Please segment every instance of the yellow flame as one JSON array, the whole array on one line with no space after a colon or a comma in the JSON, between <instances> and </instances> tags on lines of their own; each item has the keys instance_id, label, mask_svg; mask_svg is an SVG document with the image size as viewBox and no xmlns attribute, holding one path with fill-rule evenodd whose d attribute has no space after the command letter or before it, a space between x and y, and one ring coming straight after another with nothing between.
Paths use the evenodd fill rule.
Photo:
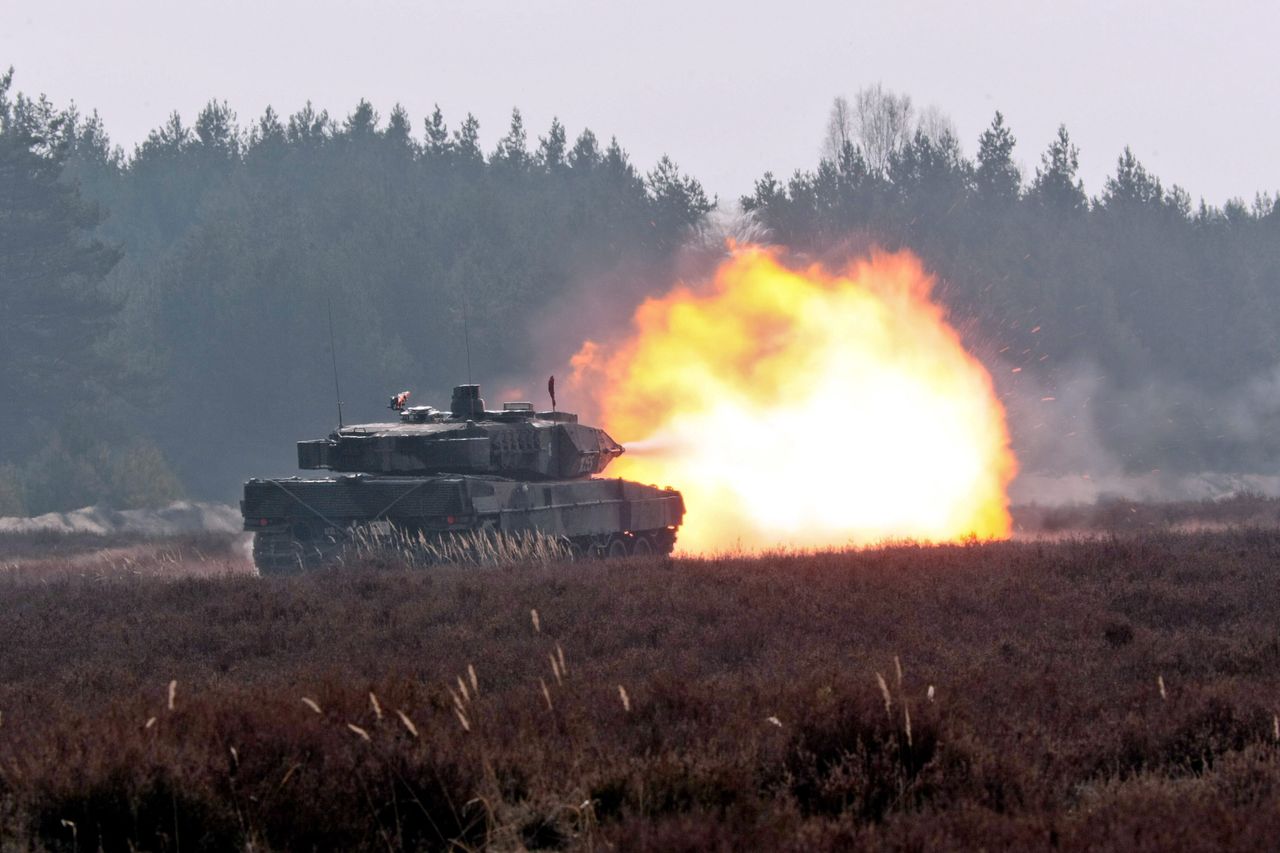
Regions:
<instances>
[{"instance_id":1,"label":"yellow flame","mask_svg":"<svg viewBox=\"0 0 1280 853\"><path fill-rule=\"evenodd\" d=\"M629 448L607 474L681 489L688 512L679 536L681 551L699 553L738 548L845 546L902 538L936 541L1009 536L1010 526L1006 488L1016 469L1003 413L988 373L967 351L930 296L933 283L914 254L875 252L835 274L817 266L789 268L780 250L735 245L710 280L647 301L636 311L631 337L611 347L588 341L574 358L572 383L596 402L605 430Z\"/></svg>"}]
</instances>

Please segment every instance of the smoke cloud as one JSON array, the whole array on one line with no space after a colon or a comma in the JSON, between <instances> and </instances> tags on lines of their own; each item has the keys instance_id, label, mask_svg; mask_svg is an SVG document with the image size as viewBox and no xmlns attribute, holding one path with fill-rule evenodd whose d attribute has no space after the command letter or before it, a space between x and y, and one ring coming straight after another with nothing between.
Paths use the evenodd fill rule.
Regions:
<instances>
[{"instance_id":1,"label":"smoke cloud","mask_svg":"<svg viewBox=\"0 0 1280 853\"><path fill-rule=\"evenodd\" d=\"M982 338L982 332L962 323L967 343L990 370L1005 408L1019 472L1009 489L1013 504L1062 505L1118 498L1149 501L1204 500L1244 493L1280 495L1280 365L1239 386L1211 394L1176 381L1154 379L1138 387L1120 387L1094 364L1068 364L1037 380L1000 356L1000 342ZM598 422L594 399L572 383L572 356L589 340L606 346L628 334L636 308L647 299L664 294L681 281L702 280L726 257L732 244L771 243L771 235L753 216L720 207L689 235L685 246L670 266L651 268L624 265L585 278L530 321L542 364L561 378L561 408L578 412L585 422ZM854 234L816 261L835 266L875 245L868 235ZM626 444L628 454L639 456L680 451L671 437L656 436ZM537 399L545 379L521 377L508 383L520 399Z\"/></svg>"}]
</instances>

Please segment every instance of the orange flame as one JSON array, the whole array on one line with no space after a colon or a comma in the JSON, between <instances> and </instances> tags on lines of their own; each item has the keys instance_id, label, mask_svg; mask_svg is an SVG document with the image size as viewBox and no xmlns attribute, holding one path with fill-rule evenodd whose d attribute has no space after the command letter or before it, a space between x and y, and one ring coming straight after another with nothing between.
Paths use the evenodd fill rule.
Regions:
<instances>
[{"instance_id":1,"label":"orange flame","mask_svg":"<svg viewBox=\"0 0 1280 853\"><path fill-rule=\"evenodd\" d=\"M788 268L780 250L734 245L709 282L677 288L638 307L630 338L609 349L588 340L573 359L572 385L597 403L604 428L629 450L610 467L609 475L675 487L684 493L688 514L679 535L681 551L699 553L741 548L846 546L902 538L936 541L1008 537L1011 526L1006 489L1016 470L1002 409L987 371L965 348L930 296L933 283L914 254L874 252L836 275L817 266Z\"/></svg>"}]
</instances>

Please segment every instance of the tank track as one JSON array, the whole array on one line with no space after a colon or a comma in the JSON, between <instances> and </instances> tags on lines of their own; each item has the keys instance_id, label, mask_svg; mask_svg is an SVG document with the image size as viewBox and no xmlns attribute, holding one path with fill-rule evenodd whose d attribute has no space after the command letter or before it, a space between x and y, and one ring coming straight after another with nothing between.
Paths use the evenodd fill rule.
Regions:
<instances>
[{"instance_id":1,"label":"tank track","mask_svg":"<svg viewBox=\"0 0 1280 853\"><path fill-rule=\"evenodd\" d=\"M337 564L344 548L343 542L331 536L301 540L287 531L255 532L252 551L254 563L261 576L282 576L299 574ZM672 553L676 539L676 531L666 529L591 537L575 537L567 540L573 559L612 559L629 557L666 556Z\"/></svg>"},{"instance_id":2,"label":"tank track","mask_svg":"<svg viewBox=\"0 0 1280 853\"><path fill-rule=\"evenodd\" d=\"M340 555L344 547L343 543L330 537L319 540L302 541L287 532L256 532L254 536L252 553L255 566L261 575L283 575L298 574L334 563Z\"/></svg>"}]
</instances>

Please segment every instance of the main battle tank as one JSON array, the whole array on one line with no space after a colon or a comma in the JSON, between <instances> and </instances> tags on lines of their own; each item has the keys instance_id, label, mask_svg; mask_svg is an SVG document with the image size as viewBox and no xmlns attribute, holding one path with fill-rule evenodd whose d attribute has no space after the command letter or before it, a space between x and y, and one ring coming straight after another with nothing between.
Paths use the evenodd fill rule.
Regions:
<instances>
[{"instance_id":1,"label":"main battle tank","mask_svg":"<svg viewBox=\"0 0 1280 853\"><path fill-rule=\"evenodd\" d=\"M336 558L354 535L395 530L434 537L471 531L519 534L535 531L556 537L577 554L615 556L670 553L685 510L680 492L618 479L596 478L624 449L601 429L579 424L576 414L535 410L531 403L505 403L500 411L486 410L477 385L455 386L449 411L407 406L407 391L391 399L400 421L340 427L327 438L297 442L299 469L334 471L338 475L324 478L250 479L245 485L241 507L246 530L254 532L253 560L262 574L289 573L322 565Z\"/></svg>"}]
</instances>

